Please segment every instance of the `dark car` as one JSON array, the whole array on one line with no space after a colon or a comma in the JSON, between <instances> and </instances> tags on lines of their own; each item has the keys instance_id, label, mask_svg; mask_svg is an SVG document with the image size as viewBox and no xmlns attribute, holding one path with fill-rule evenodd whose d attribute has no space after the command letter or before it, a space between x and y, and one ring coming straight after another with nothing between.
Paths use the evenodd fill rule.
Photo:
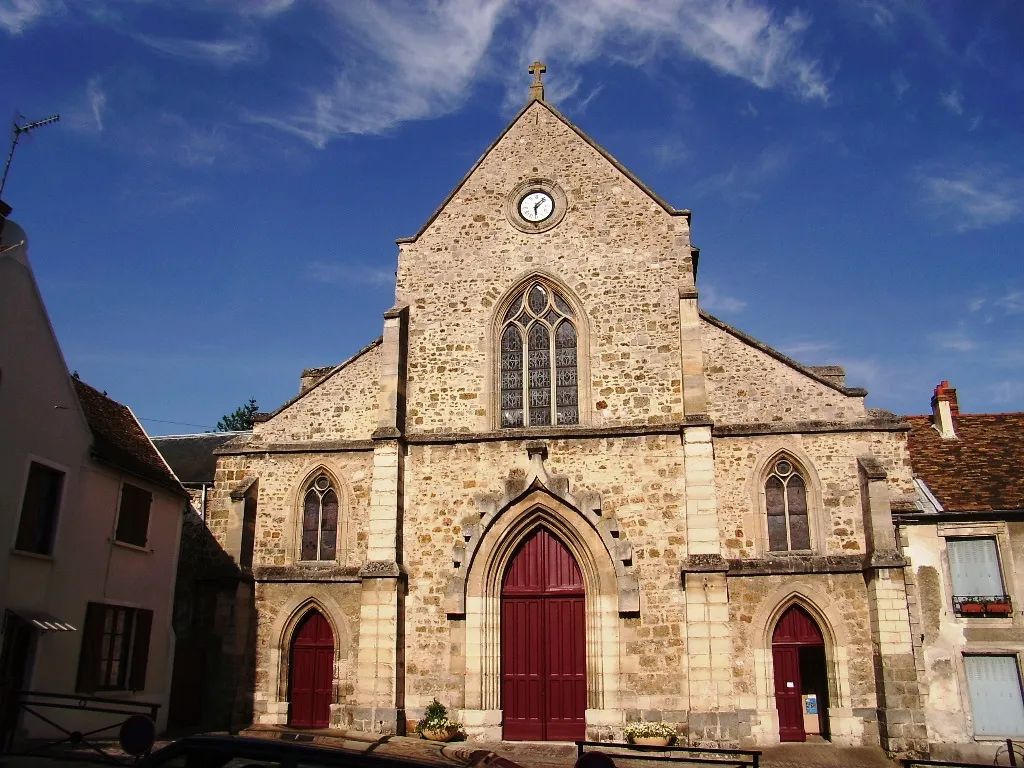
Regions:
<instances>
[{"instance_id":1,"label":"dark car","mask_svg":"<svg viewBox=\"0 0 1024 768\"><path fill-rule=\"evenodd\" d=\"M155 751L135 764L140 768L346 768L353 766L372 768L404 768L436 764L412 759L406 760L302 743L256 738L216 735L197 735L183 738Z\"/></svg>"}]
</instances>

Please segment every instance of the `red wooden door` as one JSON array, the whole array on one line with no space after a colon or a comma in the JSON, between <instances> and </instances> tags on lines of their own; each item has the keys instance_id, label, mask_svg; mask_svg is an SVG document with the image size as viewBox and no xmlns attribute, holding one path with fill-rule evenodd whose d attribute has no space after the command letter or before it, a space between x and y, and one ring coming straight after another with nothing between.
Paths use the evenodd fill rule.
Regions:
<instances>
[{"instance_id":1,"label":"red wooden door","mask_svg":"<svg viewBox=\"0 0 1024 768\"><path fill-rule=\"evenodd\" d=\"M803 683L800 672L800 647L823 646L823 638L816 624L806 612L794 605L784 613L773 632L773 656L776 702L779 715L781 741L807 741L804 727L803 695Z\"/></svg>"},{"instance_id":2,"label":"red wooden door","mask_svg":"<svg viewBox=\"0 0 1024 768\"><path fill-rule=\"evenodd\" d=\"M502 663L504 738L512 740L581 740L585 737L586 673L584 589L581 572L570 551L543 527L522 544L505 575L502 594Z\"/></svg>"},{"instance_id":3,"label":"red wooden door","mask_svg":"<svg viewBox=\"0 0 1024 768\"><path fill-rule=\"evenodd\" d=\"M333 672L334 650L333 634L330 625L322 614L314 610L305 617L296 630L291 650L290 671L290 725L298 727L328 727L333 689Z\"/></svg>"}]
</instances>

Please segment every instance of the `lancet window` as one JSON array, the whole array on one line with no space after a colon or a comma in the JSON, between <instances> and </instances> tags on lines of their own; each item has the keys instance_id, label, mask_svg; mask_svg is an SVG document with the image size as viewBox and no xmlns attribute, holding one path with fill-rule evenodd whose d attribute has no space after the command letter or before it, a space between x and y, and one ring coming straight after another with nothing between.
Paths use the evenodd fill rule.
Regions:
<instances>
[{"instance_id":1,"label":"lancet window","mask_svg":"<svg viewBox=\"0 0 1024 768\"><path fill-rule=\"evenodd\" d=\"M501 358L501 427L506 428L531 426L579 424L577 345L578 336L572 311L565 299L545 284L532 281L512 301L503 318L500 340Z\"/></svg>"},{"instance_id":2,"label":"lancet window","mask_svg":"<svg viewBox=\"0 0 1024 768\"><path fill-rule=\"evenodd\" d=\"M782 457L775 461L770 474L765 483L765 498L767 515L769 551L810 550L810 538L806 483L794 464L788 458Z\"/></svg>"},{"instance_id":3,"label":"lancet window","mask_svg":"<svg viewBox=\"0 0 1024 768\"><path fill-rule=\"evenodd\" d=\"M326 474L320 473L310 484L304 496L301 555L301 560L322 561L334 560L336 556L339 506L338 497L331 481Z\"/></svg>"}]
</instances>

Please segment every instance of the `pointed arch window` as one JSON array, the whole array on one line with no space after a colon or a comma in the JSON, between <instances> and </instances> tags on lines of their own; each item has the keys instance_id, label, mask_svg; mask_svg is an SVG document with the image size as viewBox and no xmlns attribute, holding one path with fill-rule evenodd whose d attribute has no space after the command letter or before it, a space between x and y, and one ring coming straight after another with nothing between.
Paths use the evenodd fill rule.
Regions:
<instances>
[{"instance_id":1,"label":"pointed arch window","mask_svg":"<svg viewBox=\"0 0 1024 768\"><path fill-rule=\"evenodd\" d=\"M578 337L572 310L564 298L542 282L531 282L513 298L503 318L500 338L501 360L501 428L579 424L577 344Z\"/></svg>"},{"instance_id":2,"label":"pointed arch window","mask_svg":"<svg viewBox=\"0 0 1024 768\"><path fill-rule=\"evenodd\" d=\"M771 473L765 483L765 498L767 515L769 551L810 550L810 538L806 482L790 459L782 457L774 462Z\"/></svg>"},{"instance_id":3,"label":"pointed arch window","mask_svg":"<svg viewBox=\"0 0 1024 768\"><path fill-rule=\"evenodd\" d=\"M301 560L318 561L336 560L336 555L339 505L338 496L331 481L326 474L320 473L310 484L304 496L301 556Z\"/></svg>"}]
</instances>

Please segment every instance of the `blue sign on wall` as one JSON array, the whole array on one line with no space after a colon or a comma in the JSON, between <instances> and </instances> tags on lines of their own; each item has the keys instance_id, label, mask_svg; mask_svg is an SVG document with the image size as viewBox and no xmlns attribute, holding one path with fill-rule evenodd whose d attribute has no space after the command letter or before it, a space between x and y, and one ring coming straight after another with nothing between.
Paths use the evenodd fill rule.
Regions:
<instances>
[{"instance_id":1,"label":"blue sign on wall","mask_svg":"<svg viewBox=\"0 0 1024 768\"><path fill-rule=\"evenodd\" d=\"M808 694L806 698L805 709L807 714L813 715L818 714L818 706L816 694Z\"/></svg>"}]
</instances>

